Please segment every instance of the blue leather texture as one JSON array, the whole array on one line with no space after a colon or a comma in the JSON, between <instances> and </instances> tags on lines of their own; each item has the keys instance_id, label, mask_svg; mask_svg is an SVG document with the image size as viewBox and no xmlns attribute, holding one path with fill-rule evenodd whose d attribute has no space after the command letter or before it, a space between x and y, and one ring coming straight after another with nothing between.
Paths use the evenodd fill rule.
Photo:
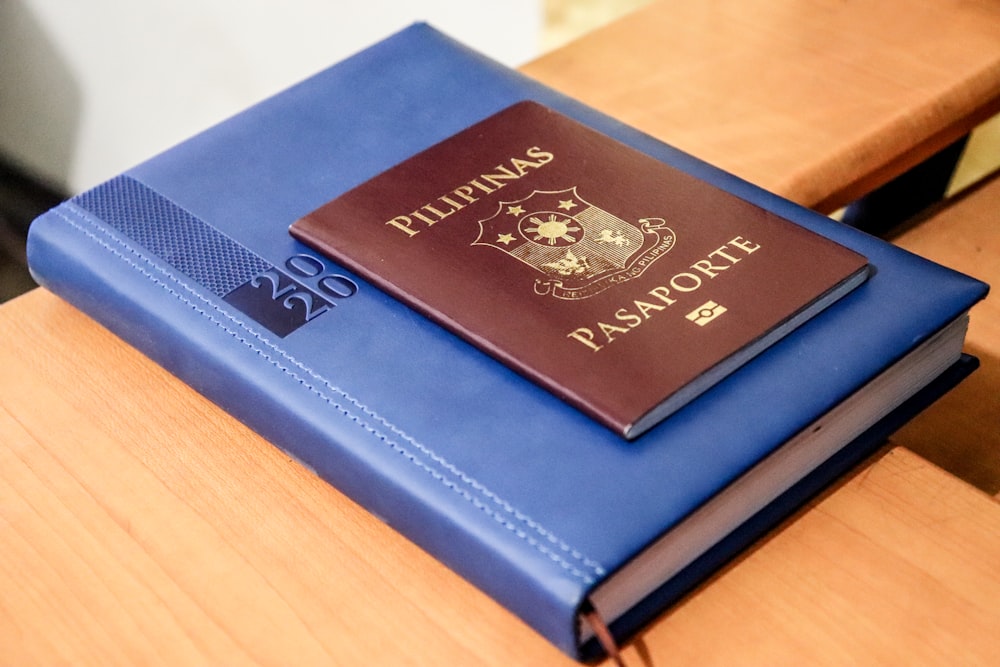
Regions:
<instances>
[{"instance_id":1,"label":"blue leather texture","mask_svg":"<svg viewBox=\"0 0 1000 667\"><path fill-rule=\"evenodd\" d=\"M778 198L496 64L425 25L415 25L129 170L120 178L42 215L29 231L29 262L37 280L98 320L501 602L570 655L579 655L576 612L594 586L738 476L986 295L986 285ZM506 106L524 99L534 99L674 166L682 168L865 254L878 270L866 283L669 419L632 443L624 440L289 237L290 223L364 180ZM148 215L129 192L149 197L171 217L148 236L142 229ZM259 312L232 296L237 285L265 304ZM282 325L272 321L273 307L296 312L298 320ZM238 253L239 261L220 260L205 244ZM174 223L195 237L173 244ZM228 273L251 261L253 278ZM117 197L129 212L108 212Z\"/></svg>"}]
</instances>

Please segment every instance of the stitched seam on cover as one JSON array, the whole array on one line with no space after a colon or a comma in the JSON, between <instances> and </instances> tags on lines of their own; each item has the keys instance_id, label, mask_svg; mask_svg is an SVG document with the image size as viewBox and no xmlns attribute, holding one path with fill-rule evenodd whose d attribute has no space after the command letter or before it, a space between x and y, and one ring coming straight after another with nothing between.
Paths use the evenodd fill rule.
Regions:
<instances>
[{"instance_id":1,"label":"stitched seam on cover","mask_svg":"<svg viewBox=\"0 0 1000 667\"><path fill-rule=\"evenodd\" d=\"M285 361L344 399L366 415L415 448L515 519L529 528L559 550L599 576L606 572L602 566L565 542L446 460L359 401L266 340L243 323L183 283L175 276L157 266L135 249L111 235L85 212L74 205L69 210L114 242L199 300L219 315L235 324L243 332L282 357ZM594 583L594 577L576 566L497 512L449 479L420 460L415 455L360 417L354 414L338 401L270 356L239 332L233 330L120 252L66 215L64 211L56 209L54 213L141 273L178 300L203 316L232 337L255 352L263 359L319 397L446 487L455 492L575 577L588 584Z\"/></svg>"}]
</instances>

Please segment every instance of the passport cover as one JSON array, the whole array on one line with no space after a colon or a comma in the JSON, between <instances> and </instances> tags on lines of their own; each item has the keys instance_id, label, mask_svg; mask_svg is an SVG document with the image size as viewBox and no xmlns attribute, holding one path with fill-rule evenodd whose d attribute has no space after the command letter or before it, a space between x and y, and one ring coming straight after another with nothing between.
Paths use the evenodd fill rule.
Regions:
<instances>
[{"instance_id":1,"label":"passport cover","mask_svg":"<svg viewBox=\"0 0 1000 667\"><path fill-rule=\"evenodd\" d=\"M291 224L292 234L626 437L637 437L865 279L869 265L861 255L532 101L526 101L511 106L402 162Z\"/></svg>"},{"instance_id":2,"label":"passport cover","mask_svg":"<svg viewBox=\"0 0 1000 667\"><path fill-rule=\"evenodd\" d=\"M27 251L36 279L128 341L499 601L568 654L585 658L598 649L580 632L579 613L593 591L711 498L966 311L986 293L986 285L778 198L521 76L423 25L415 25L249 109L40 216L30 228ZM523 100L535 100L643 152L861 253L878 269L866 282L634 442L622 438L289 235L287 226L342 193L501 109ZM838 459L857 457L969 371L974 362L964 357L932 383L902 396L865 421L851 422L840 451L787 490L611 624L621 640L799 504L813 489L839 474Z\"/></svg>"}]
</instances>

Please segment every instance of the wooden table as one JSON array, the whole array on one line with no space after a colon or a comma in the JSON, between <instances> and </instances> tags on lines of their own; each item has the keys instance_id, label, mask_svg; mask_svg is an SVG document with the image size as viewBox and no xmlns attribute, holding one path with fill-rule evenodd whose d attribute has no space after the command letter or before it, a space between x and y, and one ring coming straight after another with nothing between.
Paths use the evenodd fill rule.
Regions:
<instances>
[{"instance_id":1,"label":"wooden table","mask_svg":"<svg viewBox=\"0 0 1000 667\"><path fill-rule=\"evenodd\" d=\"M523 71L611 115L755 183L823 213L833 212L935 154L1000 110L1000 4L992 0L965 0L846 2L839 0L714 0L708 3L674 1L652 4L525 66Z\"/></svg>"},{"instance_id":2,"label":"wooden table","mask_svg":"<svg viewBox=\"0 0 1000 667\"><path fill-rule=\"evenodd\" d=\"M384 664L555 665L572 663L498 605L78 311L41 289L0 308L0 429L0 664L300 664ZM661 619L625 652L634 665L647 653L651 664L850 664L990 663L1000 648L1000 503L903 449L892 449Z\"/></svg>"},{"instance_id":3,"label":"wooden table","mask_svg":"<svg viewBox=\"0 0 1000 667\"><path fill-rule=\"evenodd\" d=\"M573 664L502 608L84 315L44 290L35 290L0 308L0 552L0 664L201 664L546 665ZM651 626L625 653L631 664L990 664L1000 652L1000 507L995 499L899 447L890 448ZM930 430L903 431L902 443L922 435L941 444L966 438L974 419L977 437L996 445L1000 429L989 428L997 413L1000 316L989 300L974 311L970 347L984 359L984 370L962 385L961 406L943 400L921 418ZM900 241L925 252L948 248L946 262L989 279L995 272L998 238L996 181L963 201L959 219L983 210L983 223L957 233L949 213L925 221ZM770 122L764 122L754 151L750 136L736 142L743 161L758 155L764 173L776 171ZM619 34L619 50L637 39ZM803 173L786 154L788 173ZM966 403L985 408L963 413Z\"/></svg>"},{"instance_id":4,"label":"wooden table","mask_svg":"<svg viewBox=\"0 0 1000 667\"><path fill-rule=\"evenodd\" d=\"M1000 498L1000 300L995 293L1000 287L1000 172L969 190L893 239L895 243L925 257L959 269L986 281L993 286L993 295L973 309L966 349L981 360L981 368L930 410L919 416L894 436L893 441L909 448L963 479Z\"/></svg>"}]
</instances>

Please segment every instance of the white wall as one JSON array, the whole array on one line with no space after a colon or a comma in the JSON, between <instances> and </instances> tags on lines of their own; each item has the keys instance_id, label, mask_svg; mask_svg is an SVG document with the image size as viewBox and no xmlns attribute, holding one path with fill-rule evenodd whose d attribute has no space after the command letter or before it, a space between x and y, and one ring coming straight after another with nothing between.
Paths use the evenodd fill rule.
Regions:
<instances>
[{"instance_id":1,"label":"white wall","mask_svg":"<svg viewBox=\"0 0 1000 667\"><path fill-rule=\"evenodd\" d=\"M423 20L512 67L528 60L538 53L543 10L540 0L507 0L495 4L458 0L286 0L282 2L262 0L0 0L0 153L71 192L90 187L194 133L417 20Z\"/></svg>"}]
</instances>

